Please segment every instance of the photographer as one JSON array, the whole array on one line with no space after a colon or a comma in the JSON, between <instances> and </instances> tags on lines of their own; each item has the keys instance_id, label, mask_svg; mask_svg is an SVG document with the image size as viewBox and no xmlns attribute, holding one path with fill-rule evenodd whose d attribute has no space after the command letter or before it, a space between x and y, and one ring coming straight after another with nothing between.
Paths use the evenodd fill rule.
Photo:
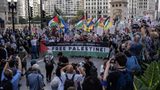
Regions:
<instances>
[{"instance_id":1,"label":"photographer","mask_svg":"<svg viewBox=\"0 0 160 90\"><path fill-rule=\"evenodd\" d=\"M131 90L135 89L133 87L133 78L132 74L128 71L127 71L125 66L127 61L127 60L126 56L122 53L117 53L115 57L115 62L114 67L116 67L116 70L115 70L111 72L109 72L109 71L111 64L111 60L109 60L106 64L106 66L104 74L103 80L107 82L107 88L105 89L110 90Z\"/></svg>"},{"instance_id":2,"label":"photographer","mask_svg":"<svg viewBox=\"0 0 160 90\"><path fill-rule=\"evenodd\" d=\"M7 61L3 70L1 80L1 89L4 90L19 90L18 85L20 80L21 74L22 65L21 64L21 59L17 56L16 55L16 59L18 63L18 67L16 71L15 70L15 75L12 69L11 70L11 66L10 68L9 65L12 61L13 64L12 59L14 57L10 56L9 60Z\"/></svg>"},{"instance_id":3,"label":"photographer","mask_svg":"<svg viewBox=\"0 0 160 90\"><path fill-rule=\"evenodd\" d=\"M97 69L92 61L90 61L90 57L85 57L84 62L82 62L83 65L82 66L84 67L86 75L86 77L90 76L97 77L98 76Z\"/></svg>"}]
</instances>

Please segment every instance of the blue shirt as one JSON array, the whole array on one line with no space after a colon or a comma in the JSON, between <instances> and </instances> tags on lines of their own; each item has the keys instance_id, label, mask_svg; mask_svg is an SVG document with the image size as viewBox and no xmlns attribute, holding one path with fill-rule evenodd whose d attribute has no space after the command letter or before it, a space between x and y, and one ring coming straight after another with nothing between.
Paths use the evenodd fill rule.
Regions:
<instances>
[{"instance_id":1,"label":"blue shirt","mask_svg":"<svg viewBox=\"0 0 160 90\"><path fill-rule=\"evenodd\" d=\"M19 70L17 70L17 72L13 77L11 81L13 89L14 90L18 90L18 86L20 79L21 75L21 71ZM1 81L5 79L7 78L4 76L4 70L2 73Z\"/></svg>"}]
</instances>

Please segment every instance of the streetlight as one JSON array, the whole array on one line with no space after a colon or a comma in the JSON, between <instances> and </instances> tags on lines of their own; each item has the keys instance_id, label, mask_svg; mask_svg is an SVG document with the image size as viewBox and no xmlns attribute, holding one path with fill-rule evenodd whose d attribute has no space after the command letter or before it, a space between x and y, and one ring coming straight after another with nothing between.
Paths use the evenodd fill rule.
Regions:
<instances>
[{"instance_id":1,"label":"streetlight","mask_svg":"<svg viewBox=\"0 0 160 90\"><path fill-rule=\"evenodd\" d=\"M42 12L43 14L42 7L42 0L40 0L40 11L41 23L41 29L43 29L43 17Z\"/></svg>"},{"instance_id":2,"label":"streetlight","mask_svg":"<svg viewBox=\"0 0 160 90\"><path fill-rule=\"evenodd\" d=\"M29 0L28 1L28 18L29 28L27 29L31 30L31 21L30 23L31 17L31 13L32 13L30 8L30 4Z\"/></svg>"},{"instance_id":3,"label":"streetlight","mask_svg":"<svg viewBox=\"0 0 160 90\"><path fill-rule=\"evenodd\" d=\"M17 0L6 0L8 1L8 5L9 13L11 9L12 17L12 29L15 30L14 21L14 10L18 9L17 8Z\"/></svg>"},{"instance_id":4,"label":"streetlight","mask_svg":"<svg viewBox=\"0 0 160 90\"><path fill-rule=\"evenodd\" d=\"M132 14L131 18L133 19L133 0L132 1Z\"/></svg>"}]
</instances>

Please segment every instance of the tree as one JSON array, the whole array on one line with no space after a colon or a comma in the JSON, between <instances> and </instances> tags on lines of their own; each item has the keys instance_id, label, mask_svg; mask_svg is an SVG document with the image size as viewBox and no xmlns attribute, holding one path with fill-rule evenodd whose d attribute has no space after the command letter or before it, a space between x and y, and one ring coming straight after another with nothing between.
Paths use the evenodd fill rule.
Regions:
<instances>
[{"instance_id":1,"label":"tree","mask_svg":"<svg viewBox=\"0 0 160 90\"><path fill-rule=\"evenodd\" d=\"M38 16L32 18L32 21L40 21L41 20L40 16L36 15Z\"/></svg>"},{"instance_id":2,"label":"tree","mask_svg":"<svg viewBox=\"0 0 160 90\"><path fill-rule=\"evenodd\" d=\"M84 15L84 11L83 10L79 10L78 12L77 10L77 15L75 16L79 17L83 17Z\"/></svg>"},{"instance_id":3,"label":"tree","mask_svg":"<svg viewBox=\"0 0 160 90\"><path fill-rule=\"evenodd\" d=\"M27 22L27 20L20 16L19 19L19 23L22 24L26 24Z\"/></svg>"}]
</instances>

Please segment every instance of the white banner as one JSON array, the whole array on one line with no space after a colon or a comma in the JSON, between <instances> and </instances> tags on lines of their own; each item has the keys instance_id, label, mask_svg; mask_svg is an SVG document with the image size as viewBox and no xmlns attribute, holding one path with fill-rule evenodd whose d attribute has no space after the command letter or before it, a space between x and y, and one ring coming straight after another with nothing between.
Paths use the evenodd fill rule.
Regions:
<instances>
[{"instance_id":1,"label":"white banner","mask_svg":"<svg viewBox=\"0 0 160 90\"><path fill-rule=\"evenodd\" d=\"M84 52L82 51L89 52L96 52L105 53L109 53L109 48L107 47L103 47L89 46L48 46L48 50L51 51L73 51Z\"/></svg>"}]
</instances>

